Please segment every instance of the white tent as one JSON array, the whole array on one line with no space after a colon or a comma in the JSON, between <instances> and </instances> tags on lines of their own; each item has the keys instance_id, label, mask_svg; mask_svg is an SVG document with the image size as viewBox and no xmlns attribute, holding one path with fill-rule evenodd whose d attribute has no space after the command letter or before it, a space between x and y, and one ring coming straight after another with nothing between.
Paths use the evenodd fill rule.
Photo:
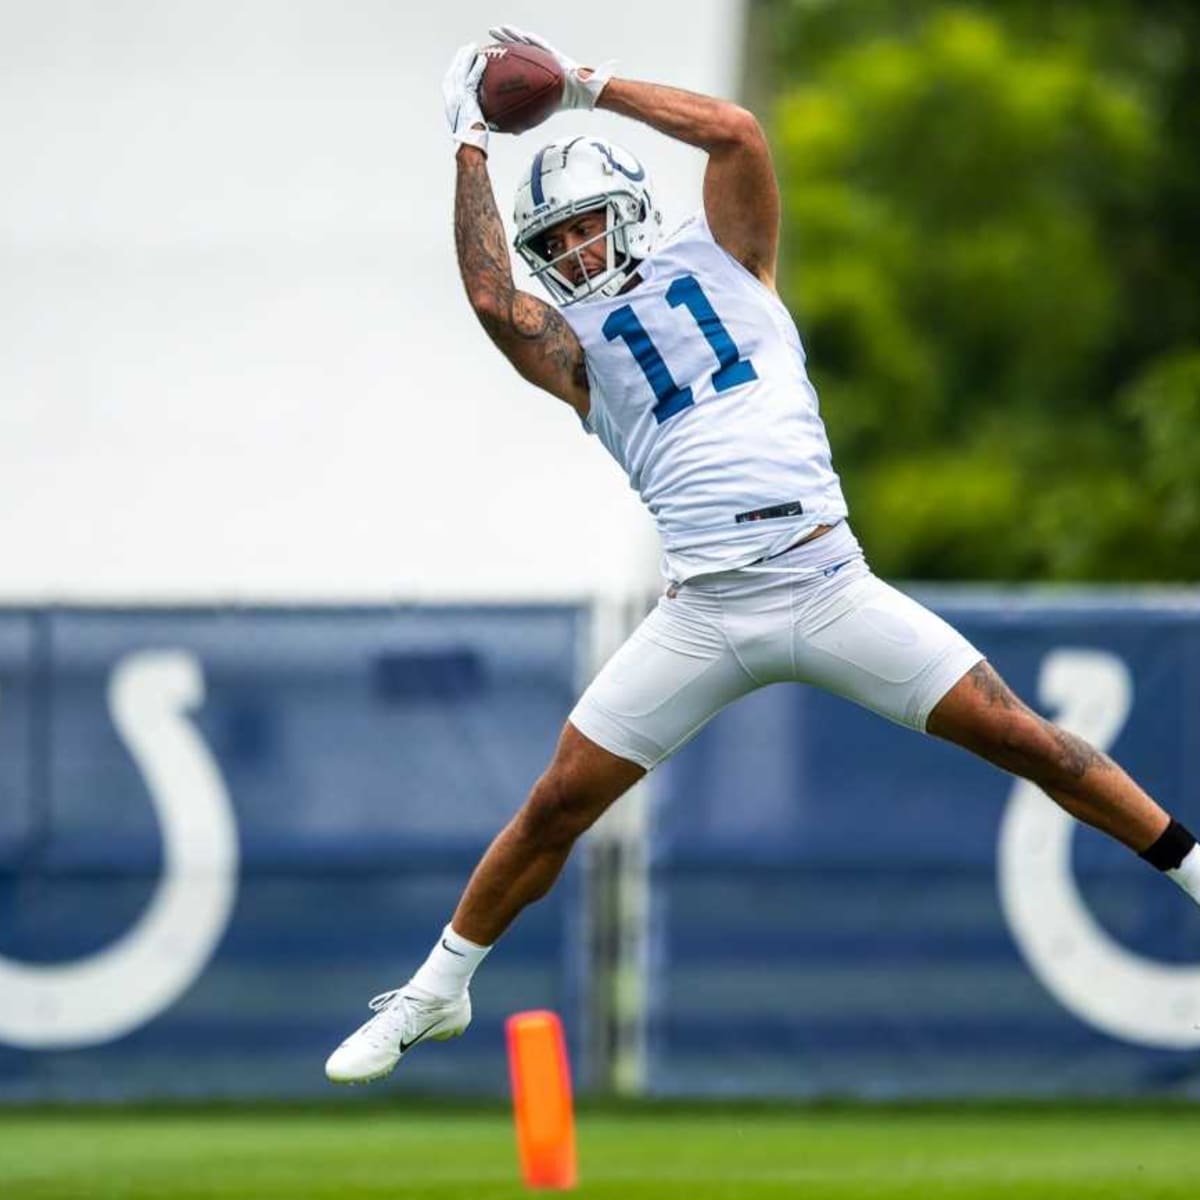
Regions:
<instances>
[{"instance_id":1,"label":"white tent","mask_svg":"<svg viewBox=\"0 0 1200 1200\"><path fill-rule=\"evenodd\" d=\"M383 0L242 0L215 4L196 0L62 0L52 5L0 5L0 471L7 503L0 510L0 599L238 600L535 597L627 594L652 582L658 555L652 528L619 471L566 407L522 383L486 340L461 294L451 238L452 160L441 109L440 76L454 49L500 18L544 33L584 60L618 59L625 74L728 95L734 90L743 12L739 0L566 6L515 0L498 11L475 0L438 9ZM493 138L492 166L502 213L537 145L573 126L605 131L651 164L669 226L698 204L702 156L634 124L601 114L560 117L521 139Z\"/></svg>"}]
</instances>

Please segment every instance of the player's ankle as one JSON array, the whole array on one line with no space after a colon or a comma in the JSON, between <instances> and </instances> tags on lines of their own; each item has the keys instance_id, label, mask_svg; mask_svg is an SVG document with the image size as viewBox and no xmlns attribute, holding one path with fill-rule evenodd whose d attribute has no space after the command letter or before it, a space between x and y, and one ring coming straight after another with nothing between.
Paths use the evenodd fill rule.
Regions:
<instances>
[{"instance_id":1,"label":"player's ankle","mask_svg":"<svg viewBox=\"0 0 1200 1200\"><path fill-rule=\"evenodd\" d=\"M1195 837L1180 823L1172 818L1163 833L1140 856L1153 866L1162 871L1200 904L1200 852Z\"/></svg>"},{"instance_id":2,"label":"player's ankle","mask_svg":"<svg viewBox=\"0 0 1200 1200\"><path fill-rule=\"evenodd\" d=\"M457 1000L467 989L474 973L491 948L480 946L456 934L451 926L447 925L426 960L410 980L410 987L442 1000Z\"/></svg>"},{"instance_id":3,"label":"player's ankle","mask_svg":"<svg viewBox=\"0 0 1200 1200\"><path fill-rule=\"evenodd\" d=\"M404 985L402 992L405 997L416 1000L422 1005L437 1005L458 1000L464 993L466 989L450 994L444 991L435 991L416 982L415 978Z\"/></svg>"}]
</instances>

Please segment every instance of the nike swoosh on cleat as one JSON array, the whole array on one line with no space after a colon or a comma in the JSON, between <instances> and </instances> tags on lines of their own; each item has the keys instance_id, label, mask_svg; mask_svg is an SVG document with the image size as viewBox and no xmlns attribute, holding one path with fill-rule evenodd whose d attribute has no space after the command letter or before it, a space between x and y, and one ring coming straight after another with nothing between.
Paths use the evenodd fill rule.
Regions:
<instances>
[{"instance_id":1,"label":"nike swoosh on cleat","mask_svg":"<svg viewBox=\"0 0 1200 1200\"><path fill-rule=\"evenodd\" d=\"M441 942L442 948L454 955L460 957L465 957L464 952L459 952L450 947L444 937Z\"/></svg>"},{"instance_id":2,"label":"nike swoosh on cleat","mask_svg":"<svg viewBox=\"0 0 1200 1200\"><path fill-rule=\"evenodd\" d=\"M400 1041L399 1050L401 1056L422 1040L440 1022L436 1021L428 1026L409 1042Z\"/></svg>"}]
</instances>

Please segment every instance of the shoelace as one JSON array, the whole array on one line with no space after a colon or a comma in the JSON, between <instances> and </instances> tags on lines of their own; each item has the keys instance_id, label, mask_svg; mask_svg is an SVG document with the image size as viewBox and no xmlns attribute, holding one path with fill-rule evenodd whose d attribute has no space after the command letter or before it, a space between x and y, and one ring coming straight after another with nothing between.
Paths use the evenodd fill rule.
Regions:
<instances>
[{"instance_id":1,"label":"shoelace","mask_svg":"<svg viewBox=\"0 0 1200 1200\"><path fill-rule=\"evenodd\" d=\"M400 994L401 989L397 988L380 994L372 998L369 1002L369 1008L373 1011L377 1013L386 1008L396 996Z\"/></svg>"},{"instance_id":2,"label":"shoelace","mask_svg":"<svg viewBox=\"0 0 1200 1200\"><path fill-rule=\"evenodd\" d=\"M369 1000L369 1008L377 1015L367 1023L363 1031L377 1044L386 1043L398 1037L403 1037L404 1027L414 1012L419 1013L432 1007L412 996L402 996L403 988L396 988L378 995ZM407 1006L403 1006L392 1004L398 996L409 1002Z\"/></svg>"},{"instance_id":3,"label":"shoelace","mask_svg":"<svg viewBox=\"0 0 1200 1200\"><path fill-rule=\"evenodd\" d=\"M406 1013L405 1009L392 1003L401 993L402 989L396 988L378 995L369 1000L369 1008L376 1014L360 1032L374 1045L383 1046L402 1036Z\"/></svg>"}]
</instances>

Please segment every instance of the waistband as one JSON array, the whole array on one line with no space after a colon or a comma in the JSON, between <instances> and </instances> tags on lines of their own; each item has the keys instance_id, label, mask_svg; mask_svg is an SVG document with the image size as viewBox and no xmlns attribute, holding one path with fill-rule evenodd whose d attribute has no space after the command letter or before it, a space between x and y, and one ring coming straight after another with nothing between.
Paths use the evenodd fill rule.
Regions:
<instances>
[{"instance_id":1,"label":"waistband","mask_svg":"<svg viewBox=\"0 0 1200 1200\"><path fill-rule=\"evenodd\" d=\"M667 595L678 595L681 589L692 588L702 590L709 585L723 585L733 581L747 581L760 576L819 576L832 573L849 562L863 557L863 551L847 521L840 520L821 536L804 538L777 554L731 570L691 577L683 583L671 582Z\"/></svg>"}]
</instances>

